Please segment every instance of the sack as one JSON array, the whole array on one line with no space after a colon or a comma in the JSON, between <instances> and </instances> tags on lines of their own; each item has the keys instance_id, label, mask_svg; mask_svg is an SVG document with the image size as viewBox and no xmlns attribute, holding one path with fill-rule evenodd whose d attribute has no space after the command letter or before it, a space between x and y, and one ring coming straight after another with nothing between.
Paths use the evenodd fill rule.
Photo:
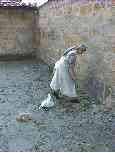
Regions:
<instances>
[{"instance_id":1,"label":"sack","mask_svg":"<svg viewBox=\"0 0 115 153\"><path fill-rule=\"evenodd\" d=\"M39 109L44 108L49 108L54 106L53 98L52 98L50 94L48 94L47 98L42 102L39 108Z\"/></svg>"},{"instance_id":2,"label":"sack","mask_svg":"<svg viewBox=\"0 0 115 153\"><path fill-rule=\"evenodd\" d=\"M23 113L19 114L16 118L16 120L19 122L28 122L32 120L32 118L31 114L27 113Z\"/></svg>"}]
</instances>

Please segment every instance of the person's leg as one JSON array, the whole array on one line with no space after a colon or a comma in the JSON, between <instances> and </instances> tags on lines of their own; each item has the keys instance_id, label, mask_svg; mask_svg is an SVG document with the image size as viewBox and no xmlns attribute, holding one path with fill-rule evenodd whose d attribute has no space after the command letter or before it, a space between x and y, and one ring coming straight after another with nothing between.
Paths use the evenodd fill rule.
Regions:
<instances>
[{"instance_id":1,"label":"person's leg","mask_svg":"<svg viewBox=\"0 0 115 153\"><path fill-rule=\"evenodd\" d=\"M51 95L55 96L58 100L59 98L59 90L56 91L52 89L50 89L50 91Z\"/></svg>"},{"instance_id":2,"label":"person's leg","mask_svg":"<svg viewBox=\"0 0 115 153\"><path fill-rule=\"evenodd\" d=\"M80 103L80 100L78 98L74 98L70 100L72 103Z\"/></svg>"}]
</instances>

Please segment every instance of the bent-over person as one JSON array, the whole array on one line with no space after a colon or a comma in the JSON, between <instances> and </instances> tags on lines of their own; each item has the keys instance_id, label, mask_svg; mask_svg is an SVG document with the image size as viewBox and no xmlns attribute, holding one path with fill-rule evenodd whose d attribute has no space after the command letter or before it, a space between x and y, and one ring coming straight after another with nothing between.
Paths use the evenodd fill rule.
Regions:
<instances>
[{"instance_id":1,"label":"bent-over person","mask_svg":"<svg viewBox=\"0 0 115 153\"><path fill-rule=\"evenodd\" d=\"M76 99L77 97L75 82L76 80L76 74L75 70L76 60L76 56L78 55L82 55L85 51L86 53L86 48L88 48L84 45L79 45L71 47L67 49L66 49L63 55L55 64L53 73L53 77L51 81L50 86L52 92L58 99L59 95L67 97L71 99Z\"/></svg>"}]
</instances>

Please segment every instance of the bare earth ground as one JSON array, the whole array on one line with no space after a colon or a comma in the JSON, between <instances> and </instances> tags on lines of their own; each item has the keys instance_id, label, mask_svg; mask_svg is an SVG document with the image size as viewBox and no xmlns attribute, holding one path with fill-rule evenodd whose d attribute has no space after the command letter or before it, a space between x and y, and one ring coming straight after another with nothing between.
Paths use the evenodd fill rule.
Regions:
<instances>
[{"instance_id":1,"label":"bare earth ground","mask_svg":"<svg viewBox=\"0 0 115 153\"><path fill-rule=\"evenodd\" d=\"M56 106L48 111L39 110L38 108L42 100L45 99L49 90L50 73L48 71L48 66L44 64L31 61L24 61L22 62L1 62L0 65L0 151L104 151L115 151L115 116L114 112L103 112L101 105L92 103L90 105L85 111L80 111L79 106L80 104L68 102L61 101L57 101ZM25 123L21 123L16 121L17 114L27 112L31 113L33 120L29 122Z\"/></svg>"}]
</instances>

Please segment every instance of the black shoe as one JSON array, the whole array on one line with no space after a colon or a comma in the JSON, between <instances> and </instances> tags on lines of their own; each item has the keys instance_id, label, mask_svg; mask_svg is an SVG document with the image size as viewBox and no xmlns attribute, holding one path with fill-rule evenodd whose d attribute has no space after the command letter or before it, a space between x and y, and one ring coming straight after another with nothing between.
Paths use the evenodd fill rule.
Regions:
<instances>
[{"instance_id":1,"label":"black shoe","mask_svg":"<svg viewBox=\"0 0 115 153\"><path fill-rule=\"evenodd\" d=\"M81 102L77 99L69 100L73 103L79 103Z\"/></svg>"},{"instance_id":2,"label":"black shoe","mask_svg":"<svg viewBox=\"0 0 115 153\"><path fill-rule=\"evenodd\" d=\"M58 93L54 91L52 94L54 95L52 96L55 96L58 100L59 98L59 94Z\"/></svg>"}]
</instances>

